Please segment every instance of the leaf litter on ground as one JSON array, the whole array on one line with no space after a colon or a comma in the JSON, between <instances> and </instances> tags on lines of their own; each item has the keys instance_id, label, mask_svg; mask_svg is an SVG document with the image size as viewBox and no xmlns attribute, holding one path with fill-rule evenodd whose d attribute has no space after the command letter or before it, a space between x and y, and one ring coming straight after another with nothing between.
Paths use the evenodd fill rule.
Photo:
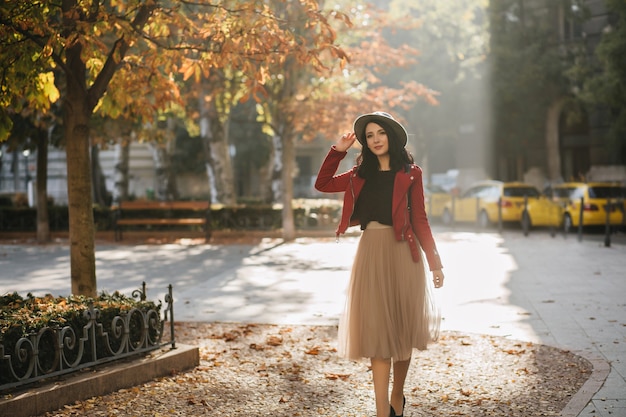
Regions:
<instances>
[{"instance_id":1,"label":"leaf litter on ground","mask_svg":"<svg viewBox=\"0 0 626 417\"><path fill-rule=\"evenodd\" d=\"M375 408L369 361L350 361L338 357L336 347L337 327L333 326L274 325L231 323L188 323L176 323L177 344L198 345L200 352L200 365L187 372L163 377L148 383L70 405L54 412L47 413L44 417L95 416L206 416L210 415L283 416L374 416ZM569 351L496 336L443 332L438 342L430 345L426 351L414 351L405 391L407 401L404 415L408 417L471 416L530 417L535 416L557 416L591 375L592 366L589 361Z\"/></svg>"}]
</instances>

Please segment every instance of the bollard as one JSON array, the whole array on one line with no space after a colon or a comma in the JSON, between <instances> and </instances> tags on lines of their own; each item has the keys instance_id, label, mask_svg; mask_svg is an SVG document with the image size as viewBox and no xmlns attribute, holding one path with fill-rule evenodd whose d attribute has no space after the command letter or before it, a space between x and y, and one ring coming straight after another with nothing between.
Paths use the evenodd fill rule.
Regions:
<instances>
[{"instance_id":1,"label":"bollard","mask_svg":"<svg viewBox=\"0 0 626 417\"><path fill-rule=\"evenodd\" d=\"M522 220L521 220L524 236L528 236L530 227L530 218L528 212L528 196L524 194L524 209L522 213Z\"/></svg>"},{"instance_id":2,"label":"bollard","mask_svg":"<svg viewBox=\"0 0 626 417\"><path fill-rule=\"evenodd\" d=\"M611 240L610 233L611 235L610 216L611 208L612 206L610 198L608 199L607 200L607 204L604 206L606 215L605 218L605 231L604 246L606 247L610 247L611 245Z\"/></svg>"},{"instance_id":3,"label":"bollard","mask_svg":"<svg viewBox=\"0 0 626 417\"><path fill-rule=\"evenodd\" d=\"M583 218L584 201L584 197L581 197L580 200L579 222L578 229L578 242L582 241Z\"/></svg>"},{"instance_id":4,"label":"bollard","mask_svg":"<svg viewBox=\"0 0 626 417\"><path fill-rule=\"evenodd\" d=\"M552 212L555 216L555 218L558 218L559 216L559 209L557 205L552 205L550 211L552 215ZM551 237L555 237L557 233L556 228L557 226L554 224L550 224L549 229Z\"/></svg>"},{"instance_id":5,"label":"bollard","mask_svg":"<svg viewBox=\"0 0 626 417\"><path fill-rule=\"evenodd\" d=\"M566 216L570 216L568 215L570 214L566 214L566 210L569 205L572 204L570 199L570 201L566 202L564 202L562 206L563 212L563 217L562 221L561 228L563 234L563 238L567 238L567 235L569 231L568 226L567 220ZM571 215L570 217L569 217L571 222Z\"/></svg>"},{"instance_id":6,"label":"bollard","mask_svg":"<svg viewBox=\"0 0 626 417\"><path fill-rule=\"evenodd\" d=\"M498 229L499 233L502 233L503 224L502 217L502 197L499 197L498 202Z\"/></svg>"}]
</instances>

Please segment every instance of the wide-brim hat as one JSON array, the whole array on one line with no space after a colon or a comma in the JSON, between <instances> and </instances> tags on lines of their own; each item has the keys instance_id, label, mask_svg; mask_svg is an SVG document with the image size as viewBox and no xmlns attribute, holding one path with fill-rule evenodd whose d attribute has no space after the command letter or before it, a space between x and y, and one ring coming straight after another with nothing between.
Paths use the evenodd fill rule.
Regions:
<instances>
[{"instance_id":1,"label":"wide-brim hat","mask_svg":"<svg viewBox=\"0 0 626 417\"><path fill-rule=\"evenodd\" d=\"M391 128L395 137L402 142L402 146L406 146L408 138L407 130L389 114L385 112L377 111L375 112L361 115L356 118L354 122L353 129L357 137L357 139L364 147L366 144L366 139L364 136L365 129L368 123L373 122L377 123L382 122L385 127Z\"/></svg>"}]
</instances>

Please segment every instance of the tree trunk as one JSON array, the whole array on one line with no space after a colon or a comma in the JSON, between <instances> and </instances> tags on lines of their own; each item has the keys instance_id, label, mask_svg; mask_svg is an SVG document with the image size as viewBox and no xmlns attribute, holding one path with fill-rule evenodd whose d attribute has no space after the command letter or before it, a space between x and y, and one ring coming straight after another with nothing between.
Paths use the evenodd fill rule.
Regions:
<instances>
[{"instance_id":1,"label":"tree trunk","mask_svg":"<svg viewBox=\"0 0 626 417\"><path fill-rule=\"evenodd\" d=\"M19 188L20 184L19 185L20 180L19 167L19 153L17 152L12 152L11 155L11 172L13 176L13 190L18 192Z\"/></svg>"},{"instance_id":2,"label":"tree trunk","mask_svg":"<svg viewBox=\"0 0 626 417\"><path fill-rule=\"evenodd\" d=\"M216 199L217 194L216 183L216 176L213 170L213 162L211 156L210 144L208 140L203 139L203 147L205 159L205 167L208 181L209 185L209 201L212 203L218 202Z\"/></svg>"},{"instance_id":3,"label":"tree trunk","mask_svg":"<svg viewBox=\"0 0 626 417\"><path fill-rule=\"evenodd\" d=\"M548 169L548 176L550 181L558 181L562 179L559 140L559 121L562 109L566 99L562 98L551 103L551 104L547 111L546 124L546 145Z\"/></svg>"},{"instance_id":4,"label":"tree trunk","mask_svg":"<svg viewBox=\"0 0 626 417\"><path fill-rule=\"evenodd\" d=\"M234 175L228 140L228 121L224 125L220 120L220 116L215 106L214 99L207 103L202 93L199 101L200 117L200 134L204 143L205 155L208 176L211 183L211 202L220 203L226 205L236 205L236 199Z\"/></svg>"},{"instance_id":5,"label":"tree trunk","mask_svg":"<svg viewBox=\"0 0 626 417\"><path fill-rule=\"evenodd\" d=\"M114 179L113 200L114 204L124 201L128 199L128 191L129 179L128 175L129 171L129 165L130 147L128 141L124 140L120 140L120 142L115 145L115 152Z\"/></svg>"},{"instance_id":6,"label":"tree trunk","mask_svg":"<svg viewBox=\"0 0 626 417\"><path fill-rule=\"evenodd\" d=\"M93 211L90 159L89 122L92 107L88 100L85 77L86 68L81 59L81 44L77 43L66 50L67 62L67 67L70 72L66 74L67 95L63 106L67 168L69 225L71 290L73 295L97 296L95 257L95 231Z\"/></svg>"},{"instance_id":7,"label":"tree trunk","mask_svg":"<svg viewBox=\"0 0 626 417\"><path fill-rule=\"evenodd\" d=\"M169 201L178 199L179 195L174 176L172 172L171 161L171 155L169 151L169 144L164 146L160 144L156 144L152 143L151 146L155 168L156 185L155 194L156 199L160 201Z\"/></svg>"},{"instance_id":8,"label":"tree trunk","mask_svg":"<svg viewBox=\"0 0 626 417\"><path fill-rule=\"evenodd\" d=\"M49 134L51 130L39 128L38 132L37 153L36 191L37 223L37 243L46 243L51 240L48 205L47 184L47 172Z\"/></svg>"},{"instance_id":9,"label":"tree trunk","mask_svg":"<svg viewBox=\"0 0 626 417\"><path fill-rule=\"evenodd\" d=\"M109 207L111 198L106 186L106 182L99 159L99 147L96 145L91 145L91 163L92 171L93 197L94 203L104 207Z\"/></svg>"},{"instance_id":10,"label":"tree trunk","mask_svg":"<svg viewBox=\"0 0 626 417\"><path fill-rule=\"evenodd\" d=\"M265 203L270 204L276 201L274 198L273 187L275 182L274 179L276 172L275 168L277 164L277 149L281 147L276 144L277 137L273 136L271 139L270 153L264 168L263 171L263 177L261 178L260 185L261 200Z\"/></svg>"},{"instance_id":11,"label":"tree trunk","mask_svg":"<svg viewBox=\"0 0 626 417\"><path fill-rule=\"evenodd\" d=\"M271 169L268 171L270 175L270 183L271 187L270 192L271 202L275 202L282 201L283 196L282 191L283 159L284 161L283 152L284 152L283 143L281 136L275 134L272 138L272 142Z\"/></svg>"},{"instance_id":12,"label":"tree trunk","mask_svg":"<svg viewBox=\"0 0 626 417\"><path fill-rule=\"evenodd\" d=\"M68 199L71 270L72 294L95 297L97 293L95 267L95 239L90 161L90 149L88 133L87 118L76 113L72 109L79 107L69 104L65 121L65 127L67 131L66 151L68 188Z\"/></svg>"},{"instance_id":13,"label":"tree trunk","mask_svg":"<svg viewBox=\"0 0 626 417\"><path fill-rule=\"evenodd\" d=\"M286 241L293 241L296 237L295 224L292 205L293 195L293 187L295 168L295 140L292 134L282 137L282 164L283 168L282 173L282 188L281 193L283 206L282 213L282 221L283 239Z\"/></svg>"},{"instance_id":14,"label":"tree trunk","mask_svg":"<svg viewBox=\"0 0 626 417\"><path fill-rule=\"evenodd\" d=\"M68 202L70 249L71 287L72 294L97 297L95 258L95 238L90 161L89 122L93 111L99 100L105 93L109 83L130 45L125 38L119 38L99 74L88 87L86 77L88 72L85 64L81 59L83 44L72 36L76 21L73 21L77 0L65 0L60 2L63 13L63 22L68 30L62 36L67 35L73 39L67 43L65 51L65 63L61 66L65 76L64 89L66 93L63 105L68 187ZM138 33L148 21L158 2L147 2L138 7L132 26Z\"/></svg>"}]
</instances>

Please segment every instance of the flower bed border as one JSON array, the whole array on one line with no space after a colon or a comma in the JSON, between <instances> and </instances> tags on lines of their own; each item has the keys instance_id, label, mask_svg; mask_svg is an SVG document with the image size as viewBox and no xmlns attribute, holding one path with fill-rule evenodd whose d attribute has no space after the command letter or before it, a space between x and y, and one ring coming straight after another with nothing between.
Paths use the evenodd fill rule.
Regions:
<instances>
[{"instance_id":1,"label":"flower bed border","mask_svg":"<svg viewBox=\"0 0 626 417\"><path fill-rule=\"evenodd\" d=\"M82 313L87 322L80 330L68 324L62 326L57 323L43 326L18 338L10 352L5 352L5 343L0 340L0 371L5 375L9 375L10 382L0 384L0 392L23 386L44 379L69 374L90 367L145 354L168 345L174 350L175 344L172 286L169 285L164 300L163 319L160 314L161 302L153 308L134 307L113 316L110 321L101 322L102 311L94 306L92 301ZM146 302L146 285L144 281L141 289L133 291L132 297L142 302ZM162 341L166 322L170 323L170 340Z\"/></svg>"}]
</instances>

